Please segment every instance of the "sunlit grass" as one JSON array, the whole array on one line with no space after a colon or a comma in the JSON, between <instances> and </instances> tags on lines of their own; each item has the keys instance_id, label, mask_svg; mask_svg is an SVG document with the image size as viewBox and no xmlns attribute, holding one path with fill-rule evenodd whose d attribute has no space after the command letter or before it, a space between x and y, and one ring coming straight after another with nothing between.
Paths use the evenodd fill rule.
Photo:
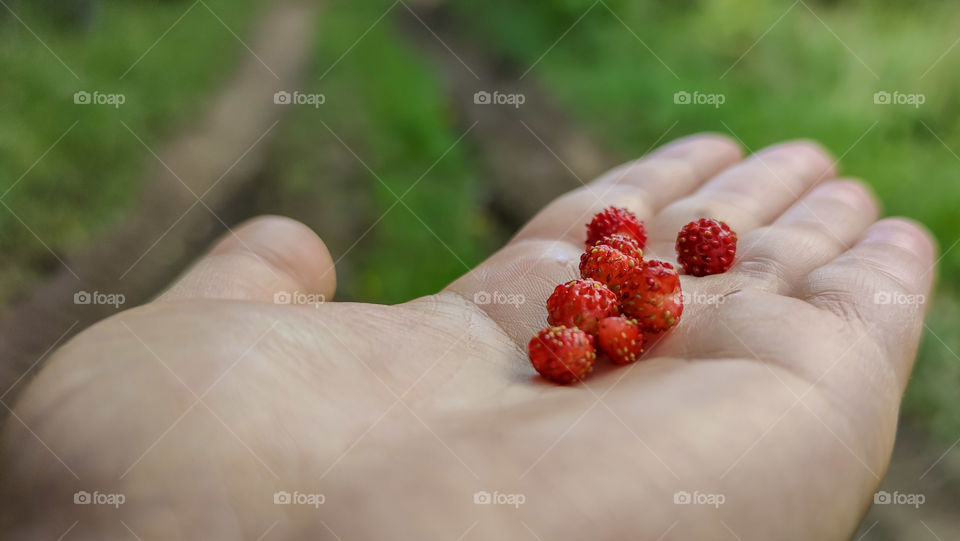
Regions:
<instances>
[{"instance_id":1,"label":"sunlit grass","mask_svg":"<svg viewBox=\"0 0 960 541\"><path fill-rule=\"evenodd\" d=\"M67 29L26 8L18 9L21 22L8 14L0 23L0 189L4 202L24 223L7 210L0 208L0 250L3 254L0 300L28 285L36 277L35 268L49 268L52 258L44 244L59 254L67 254L113 222L133 201L149 168L149 153L129 131L153 146L190 121L191 115L200 110L209 91L246 51L203 5L190 2L102 2L102 9L92 26L83 31ZM251 0L206 0L206 4L236 32L245 33L258 2ZM82 91L125 95L125 103L119 107L75 105L74 92Z\"/></svg>"}]
</instances>

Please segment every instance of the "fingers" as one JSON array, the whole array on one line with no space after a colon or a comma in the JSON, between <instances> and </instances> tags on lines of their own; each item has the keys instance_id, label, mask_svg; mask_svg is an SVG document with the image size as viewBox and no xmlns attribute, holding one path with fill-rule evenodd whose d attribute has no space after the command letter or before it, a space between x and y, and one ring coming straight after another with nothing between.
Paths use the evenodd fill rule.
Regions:
<instances>
[{"instance_id":1,"label":"fingers","mask_svg":"<svg viewBox=\"0 0 960 541\"><path fill-rule=\"evenodd\" d=\"M561 240L567 241L579 247L583 244L585 236L583 225L589 221L595 213L611 205L625 207L636 213L641 220L648 220L666 204L689 193L712 176L740 160L741 152L737 144L727 137L711 134L701 134L678 140L655 151L647 157L621 166L607 173L596 181L562 196L552 202L534 217L516 236L512 242L536 239Z\"/></svg>"},{"instance_id":2,"label":"fingers","mask_svg":"<svg viewBox=\"0 0 960 541\"><path fill-rule=\"evenodd\" d=\"M795 204L770 226L756 230L741 238L740 256L732 271L758 281L762 289L788 296L811 271L831 261L850 247L876 219L879 207L869 188L859 181L840 180L828 182L817 187Z\"/></svg>"},{"instance_id":3,"label":"fingers","mask_svg":"<svg viewBox=\"0 0 960 541\"><path fill-rule=\"evenodd\" d=\"M910 371L922 328L924 311L934 276L935 245L929 233L919 225L904 219L894 218L880 221L870 227L859 242L851 249L830 263L813 271L806 281L802 297L815 306L837 313L852 323L861 332L869 332L881 349L891 361L893 370L902 391Z\"/></svg>"},{"instance_id":4,"label":"fingers","mask_svg":"<svg viewBox=\"0 0 960 541\"><path fill-rule=\"evenodd\" d=\"M593 184L566 194L548 205L505 247L447 288L471 300L492 318L519 344L525 345L531 336L547 324L542 304L557 285L578 276L577 266L585 238L585 225L593 214L610 205L625 206L645 220L671 201L692 191L709 177L740 160L740 149L729 138L713 135L700 135L679 140L656 151L646 158L611 171Z\"/></svg>"},{"instance_id":5,"label":"fingers","mask_svg":"<svg viewBox=\"0 0 960 541\"><path fill-rule=\"evenodd\" d=\"M208 298L254 300L273 302L278 293L285 303L296 293L318 299L332 299L335 291L336 280L333 262L325 245L313 231L301 223L291 219L277 216L261 216L248 221L225 235L210 252L198 261L157 300L164 301L188 298Z\"/></svg>"},{"instance_id":6,"label":"fingers","mask_svg":"<svg viewBox=\"0 0 960 541\"><path fill-rule=\"evenodd\" d=\"M651 255L665 256L672 254L677 232L688 222L703 217L714 218L725 222L741 235L772 221L815 184L834 175L833 159L818 145L807 141L795 141L769 147L758 152L739 164L726 170L708 182L690 197L672 203L656 216L649 231Z\"/></svg>"}]
</instances>

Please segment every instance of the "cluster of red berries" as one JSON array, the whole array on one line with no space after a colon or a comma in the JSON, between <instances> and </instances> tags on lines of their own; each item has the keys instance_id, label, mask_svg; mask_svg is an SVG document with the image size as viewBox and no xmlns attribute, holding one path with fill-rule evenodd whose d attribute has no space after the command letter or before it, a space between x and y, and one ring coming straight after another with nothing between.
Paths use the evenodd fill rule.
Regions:
<instances>
[{"instance_id":1,"label":"cluster of red berries","mask_svg":"<svg viewBox=\"0 0 960 541\"><path fill-rule=\"evenodd\" d=\"M642 259L646 236L644 225L629 210L611 207L597 214L587 226L586 250L581 257L579 269L582 278L558 285L546 303L549 327L542 330L529 341L528 350L533 367L546 379L563 384L581 380L591 371L597 356L596 347L616 364L628 364L637 360L650 339L676 325L683 313L683 299L679 274L669 262ZM676 243L678 261L687 274L703 276L725 272L732 264L736 251L737 235L725 224L713 219L701 219L685 225L678 235Z\"/></svg>"}]
</instances>

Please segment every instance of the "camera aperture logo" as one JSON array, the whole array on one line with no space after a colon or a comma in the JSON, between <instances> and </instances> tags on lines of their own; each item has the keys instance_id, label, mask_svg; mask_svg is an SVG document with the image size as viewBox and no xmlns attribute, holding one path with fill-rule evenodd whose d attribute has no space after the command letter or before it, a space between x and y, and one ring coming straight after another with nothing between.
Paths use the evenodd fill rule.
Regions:
<instances>
[{"instance_id":1,"label":"camera aperture logo","mask_svg":"<svg viewBox=\"0 0 960 541\"><path fill-rule=\"evenodd\" d=\"M519 93L502 93L496 90L492 92L481 90L474 93L474 104L481 105L509 105L518 108L526 102L525 94Z\"/></svg>"},{"instance_id":2,"label":"camera aperture logo","mask_svg":"<svg viewBox=\"0 0 960 541\"><path fill-rule=\"evenodd\" d=\"M292 493L285 491L279 491L274 493L273 499L275 505L309 505L317 508L325 503L325 495L321 493L302 493L296 490Z\"/></svg>"},{"instance_id":3,"label":"camera aperture logo","mask_svg":"<svg viewBox=\"0 0 960 541\"><path fill-rule=\"evenodd\" d=\"M297 291L281 291L274 294L274 303L285 305L311 305L318 307L325 302L325 295L317 293L308 293Z\"/></svg>"},{"instance_id":4,"label":"camera aperture logo","mask_svg":"<svg viewBox=\"0 0 960 541\"><path fill-rule=\"evenodd\" d=\"M506 293L497 291L491 292L483 291L479 291L474 294L474 304L480 305L501 304L514 306L516 308L525 303L525 295L517 293Z\"/></svg>"},{"instance_id":5,"label":"camera aperture logo","mask_svg":"<svg viewBox=\"0 0 960 541\"><path fill-rule=\"evenodd\" d=\"M74 304L81 305L111 305L118 308L125 303L125 295L120 293L104 293L97 291L90 292L86 291L79 291L74 294Z\"/></svg>"},{"instance_id":6,"label":"camera aperture logo","mask_svg":"<svg viewBox=\"0 0 960 541\"><path fill-rule=\"evenodd\" d=\"M118 93L102 93L98 91L89 92L81 90L74 93L73 98L74 104L81 105L111 105L118 108L126 102L126 98L124 94Z\"/></svg>"},{"instance_id":7,"label":"camera aperture logo","mask_svg":"<svg viewBox=\"0 0 960 541\"><path fill-rule=\"evenodd\" d=\"M874 496L874 505L889 505L893 504L900 505L909 505L917 508L925 503L925 494L914 494L902 493L895 491L892 493L885 491L877 491Z\"/></svg>"},{"instance_id":8,"label":"camera aperture logo","mask_svg":"<svg viewBox=\"0 0 960 541\"><path fill-rule=\"evenodd\" d=\"M724 104L726 100L725 94L719 93L703 93L699 91L695 91L691 93L687 91L681 90L675 93L673 99L675 104L682 105L712 105L717 108Z\"/></svg>"},{"instance_id":9,"label":"camera aperture logo","mask_svg":"<svg viewBox=\"0 0 960 541\"><path fill-rule=\"evenodd\" d=\"M919 93L902 93L898 91L889 92L881 90L874 93L873 98L874 104L881 105L911 105L916 108L925 103L926 99L925 94Z\"/></svg>"},{"instance_id":10,"label":"camera aperture logo","mask_svg":"<svg viewBox=\"0 0 960 541\"><path fill-rule=\"evenodd\" d=\"M721 494L703 493L696 491L692 493L685 491L680 491L674 494L674 503L678 505L710 505L717 508L725 503L725 495Z\"/></svg>"},{"instance_id":11,"label":"camera aperture logo","mask_svg":"<svg viewBox=\"0 0 960 541\"><path fill-rule=\"evenodd\" d=\"M473 494L474 504L481 505L511 505L518 509L520 505L524 504L526 500L525 494L519 493L501 493L497 491L492 492L484 491L479 491Z\"/></svg>"},{"instance_id":12,"label":"camera aperture logo","mask_svg":"<svg viewBox=\"0 0 960 541\"><path fill-rule=\"evenodd\" d=\"M880 305L895 305L918 306L925 304L926 300L926 296L922 294L908 294L892 291L879 291L874 294L874 303Z\"/></svg>"},{"instance_id":13,"label":"camera aperture logo","mask_svg":"<svg viewBox=\"0 0 960 541\"><path fill-rule=\"evenodd\" d=\"M81 505L109 505L117 508L125 503L125 495L121 493L103 493L96 491L92 493L82 490L74 493L74 504Z\"/></svg>"},{"instance_id":14,"label":"camera aperture logo","mask_svg":"<svg viewBox=\"0 0 960 541\"><path fill-rule=\"evenodd\" d=\"M282 90L275 93L273 99L275 104L280 105L309 105L316 108L325 103L326 99L324 94L320 93L304 93L297 91L291 92Z\"/></svg>"}]
</instances>

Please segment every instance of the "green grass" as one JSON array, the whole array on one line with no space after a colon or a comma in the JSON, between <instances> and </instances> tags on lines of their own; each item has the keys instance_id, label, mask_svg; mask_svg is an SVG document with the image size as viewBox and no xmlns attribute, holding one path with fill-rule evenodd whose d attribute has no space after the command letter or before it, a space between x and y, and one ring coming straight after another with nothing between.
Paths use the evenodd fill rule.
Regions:
<instances>
[{"instance_id":1,"label":"green grass","mask_svg":"<svg viewBox=\"0 0 960 541\"><path fill-rule=\"evenodd\" d=\"M160 145L165 137L186 124L203 105L205 96L246 51L203 5L197 5L160 41L153 46L193 2L103 2L101 13L87 32L71 32L24 8L17 14L43 43L11 15L0 21L0 172L0 194L9 190L2 200L17 216L0 207L0 251L5 255L0 272L0 301L28 287L37 278L37 269L54 268L57 264L44 245L59 254L67 254L109 225L132 203L150 166L149 153L124 126L123 122L150 146ZM252 0L207 0L207 4L238 34L244 34L259 3ZM79 90L124 94L127 102L119 108L75 105L72 96ZM55 149L43 155L62 136ZM62 65L47 46L63 61Z\"/></svg>"},{"instance_id":2,"label":"green grass","mask_svg":"<svg viewBox=\"0 0 960 541\"><path fill-rule=\"evenodd\" d=\"M867 2L807 3L815 14L799 3L777 23L793 2L761 0L733 3L702 0L676 4L607 2L616 16L599 3L535 65L528 75L556 93L570 112L610 146L631 157L667 132L667 139L704 130L733 134L750 150L789 138L815 138L841 157L841 173L866 179L880 196L887 213L911 216L930 227L945 250L960 238L958 170L960 149L958 88L959 48L937 61L956 41L955 22L960 15L957 5ZM925 422L950 442L960 433L960 350L958 301L960 256L959 248L946 254L941 262L940 282L914 377L905 402L906 411ZM458 2L459 19L475 31L473 37L511 59L518 74L528 69L593 4L593 0L518 4L504 0L481 3ZM672 95L679 90L725 94L726 102L720 107L674 104ZM919 107L874 104L873 93L880 90L925 94L926 102ZM649 52L641 38L663 62Z\"/></svg>"},{"instance_id":3,"label":"green grass","mask_svg":"<svg viewBox=\"0 0 960 541\"><path fill-rule=\"evenodd\" d=\"M304 84L304 92L324 92L329 101L318 109L300 108L280 127L270 176L277 181L270 189L280 192L278 199L290 201L307 192L323 191L332 156L309 151L312 147L333 148L351 180L364 186L355 206L365 210L364 226L383 217L348 254L349 243L334 250L334 256L347 255L338 271L340 278L339 298L394 303L434 292L475 265L490 248L489 233L491 225L478 206L478 181L465 144L456 144L466 128L458 124L447 106L447 99L430 64L405 42L393 19L384 19L351 49L351 45L384 11L381 2L362 1L333 5L321 15L316 57ZM355 158L335 137L341 138L360 159ZM337 208L321 207L316 212L338 212ZM407 13L398 6L395 16L403 17ZM350 48L349 53L337 64L338 57Z\"/></svg>"}]
</instances>

